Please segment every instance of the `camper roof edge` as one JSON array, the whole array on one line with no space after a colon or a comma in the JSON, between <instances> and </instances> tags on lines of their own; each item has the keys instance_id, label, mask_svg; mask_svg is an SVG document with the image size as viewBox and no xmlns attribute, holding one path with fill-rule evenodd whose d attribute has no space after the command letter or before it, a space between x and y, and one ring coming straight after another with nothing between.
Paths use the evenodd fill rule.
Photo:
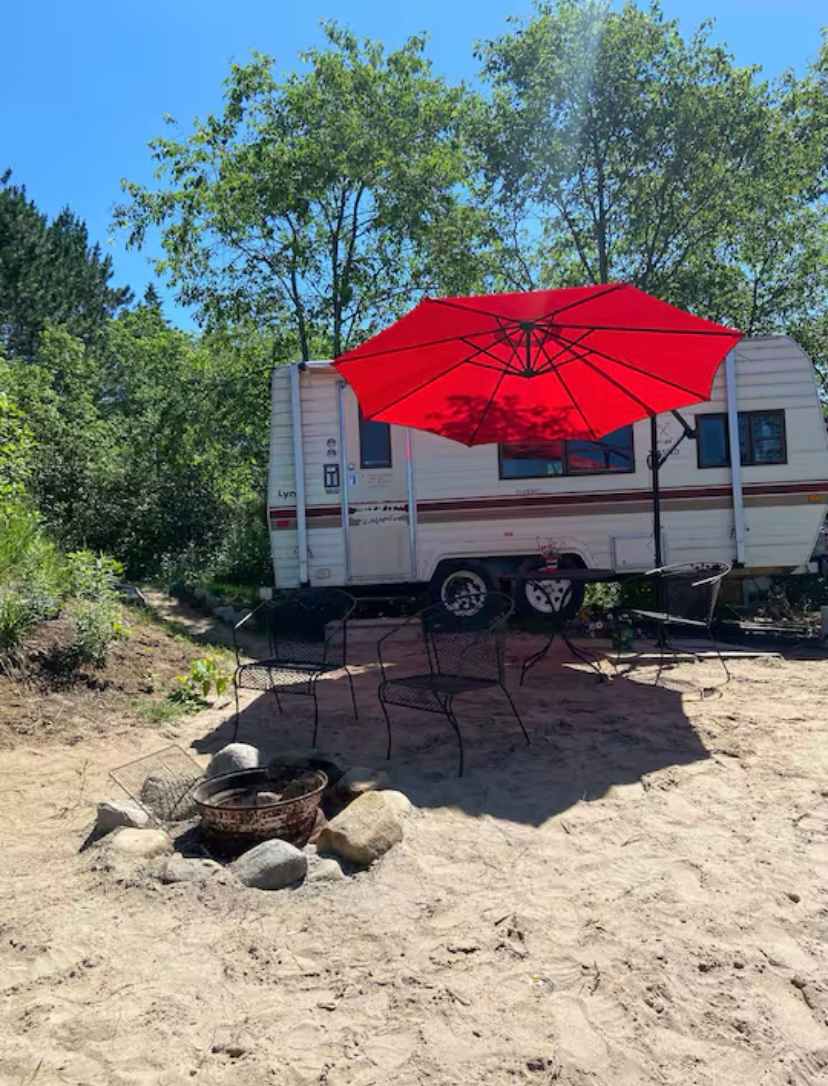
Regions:
<instances>
[{"instance_id":1,"label":"camper roof edge","mask_svg":"<svg viewBox=\"0 0 828 1086\"><path fill-rule=\"evenodd\" d=\"M289 365L291 418L296 496L296 520L299 578L300 585L305 586L309 583L305 483L304 454L302 436L302 414L300 390L300 372L311 364L304 362Z\"/></svg>"}]
</instances>

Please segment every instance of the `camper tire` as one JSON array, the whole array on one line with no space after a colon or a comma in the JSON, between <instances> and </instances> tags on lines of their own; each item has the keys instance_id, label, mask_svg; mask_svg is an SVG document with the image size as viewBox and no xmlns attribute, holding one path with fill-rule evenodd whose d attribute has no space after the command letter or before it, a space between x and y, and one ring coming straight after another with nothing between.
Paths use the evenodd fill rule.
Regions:
<instances>
[{"instance_id":1,"label":"camper tire","mask_svg":"<svg viewBox=\"0 0 828 1086\"><path fill-rule=\"evenodd\" d=\"M432 600L436 603L440 603L455 614L471 617L481 609L488 594L496 589L495 579L490 569L485 563L475 560L465 560L461 559L441 562L431 580L430 589Z\"/></svg>"},{"instance_id":2,"label":"camper tire","mask_svg":"<svg viewBox=\"0 0 828 1086\"><path fill-rule=\"evenodd\" d=\"M550 581L545 591L532 582L518 578L515 588L515 605L518 612L525 616L546 616L553 610L566 619L572 619L582 607L585 585L563 581ZM585 568L583 562L576 555L562 555L559 561L558 569L575 568ZM543 565L543 558L531 558L521 566L520 573L524 575Z\"/></svg>"}]
</instances>

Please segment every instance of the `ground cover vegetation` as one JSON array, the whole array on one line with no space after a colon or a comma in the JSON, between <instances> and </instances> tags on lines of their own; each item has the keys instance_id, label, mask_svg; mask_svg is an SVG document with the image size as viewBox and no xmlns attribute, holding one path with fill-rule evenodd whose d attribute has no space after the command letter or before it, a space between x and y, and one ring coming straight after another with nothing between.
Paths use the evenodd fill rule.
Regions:
<instances>
[{"instance_id":1,"label":"ground cover vegetation","mask_svg":"<svg viewBox=\"0 0 828 1086\"><path fill-rule=\"evenodd\" d=\"M328 23L323 46L308 51L287 75L264 53L229 69L221 110L187 127L168 117L167 134L150 144L157 180L148 187L126 180L114 221L134 246L161 246L156 271L198 315L198 332L175 329L151 286L140 300L112 284L114 268L69 209L50 222L8 171L0 182L0 483L4 510L0 609L4 630L23 629L70 598L67 568L110 554L128 577L254 585L269 581L265 505L269 373L275 364L336 354L370 334L427 294L517 289L625 279L702 315L733 323L752 334L791 331L814 357L823 383L828 379L828 216L828 40L812 43L809 67L768 82L757 68L739 67L705 24L688 37L657 8L562 0L509 23L501 37L474 45L480 72L473 85L451 83L432 70L425 37L413 37L393 52ZM77 623L85 630L81 593Z\"/></svg>"}]
</instances>

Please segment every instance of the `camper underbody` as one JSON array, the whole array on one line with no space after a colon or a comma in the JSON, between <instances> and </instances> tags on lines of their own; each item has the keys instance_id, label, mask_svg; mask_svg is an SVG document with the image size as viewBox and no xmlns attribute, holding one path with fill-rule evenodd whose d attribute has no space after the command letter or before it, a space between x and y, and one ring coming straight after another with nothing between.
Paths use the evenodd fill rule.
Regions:
<instances>
[{"instance_id":1,"label":"camper underbody","mask_svg":"<svg viewBox=\"0 0 828 1086\"><path fill-rule=\"evenodd\" d=\"M399 583L430 584L438 598L451 582L489 588L545 551L554 551L572 565L639 572L652 567L654 550L648 419L595 442L552 442L540 447L486 445L469 448L431 434L362 420L352 391L326 361L277 368L273 371L269 511L275 583L280 588L314 585L387 587ZM828 446L812 363L795 342L785 336L743 340L718 372L711 401L682 412L694 433L665 464L661 476L662 553L665 563L727 561L745 573L794 570L808 562L823 523L828 495ZM681 434L681 423L671 416L658 416L658 446L667 450Z\"/></svg>"}]
</instances>

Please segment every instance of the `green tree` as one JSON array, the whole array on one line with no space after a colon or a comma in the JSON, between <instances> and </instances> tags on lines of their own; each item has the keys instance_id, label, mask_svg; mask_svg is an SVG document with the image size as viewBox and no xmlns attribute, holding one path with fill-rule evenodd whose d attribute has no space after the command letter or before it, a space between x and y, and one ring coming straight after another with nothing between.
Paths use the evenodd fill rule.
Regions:
<instances>
[{"instance_id":1,"label":"green tree","mask_svg":"<svg viewBox=\"0 0 828 1086\"><path fill-rule=\"evenodd\" d=\"M501 208L515 223L515 246L521 249L527 284L630 281L665 298L754 331L765 331L790 321L813 291L824 262L824 209L814 182L820 143L817 73L807 94L790 75L777 87L760 81L757 69L736 67L726 50L711 43L707 23L686 41L655 4L645 11L630 3L617 11L601 0L561 0L556 4L539 3L533 19L516 23L510 33L478 49L492 97L480 134L490 189Z\"/></svg>"},{"instance_id":2,"label":"green tree","mask_svg":"<svg viewBox=\"0 0 828 1086\"><path fill-rule=\"evenodd\" d=\"M0 357L0 516L4 515L10 504L22 500L30 473L33 438L22 411L4 386L8 384L8 368Z\"/></svg>"},{"instance_id":3,"label":"green tree","mask_svg":"<svg viewBox=\"0 0 828 1086\"><path fill-rule=\"evenodd\" d=\"M8 364L7 375L13 397L24 412L34 440L31 453L30 493L41 513L48 530L70 547L100 547L101 532L108 519L106 493L117 469L118 438L100 411L102 377L97 357L80 341L61 328L47 328L41 333L39 346L32 362L14 359Z\"/></svg>"},{"instance_id":4,"label":"green tree","mask_svg":"<svg viewBox=\"0 0 828 1086\"><path fill-rule=\"evenodd\" d=\"M485 215L462 197L470 166L462 138L469 95L434 76L424 53L424 38L412 37L398 50L387 55L380 44L359 40L334 24L325 24L327 47L302 54L307 70L277 81L269 58L258 54L249 65L233 67L226 83L223 113L199 122L185 139L158 139L151 145L162 186L153 190L124 181L130 200L116 211L116 222L129 230L130 244L141 245L149 227L161 228L165 255L157 267L177 288L180 301L197 306L205 321L253 321L259 326L291 327L301 356L341 351L407 306L422 291L472 288L484 273Z\"/></svg>"},{"instance_id":5,"label":"green tree","mask_svg":"<svg viewBox=\"0 0 828 1086\"><path fill-rule=\"evenodd\" d=\"M128 288L115 288L110 283L113 273L111 256L103 256L98 245L90 245L86 225L66 208L51 222L26 195L25 187L10 184L10 170L0 177L0 342L9 354L30 359L36 354L39 336L47 324L65 324L71 333L87 344L94 342L112 315L129 302L131 294Z\"/></svg>"}]
</instances>

